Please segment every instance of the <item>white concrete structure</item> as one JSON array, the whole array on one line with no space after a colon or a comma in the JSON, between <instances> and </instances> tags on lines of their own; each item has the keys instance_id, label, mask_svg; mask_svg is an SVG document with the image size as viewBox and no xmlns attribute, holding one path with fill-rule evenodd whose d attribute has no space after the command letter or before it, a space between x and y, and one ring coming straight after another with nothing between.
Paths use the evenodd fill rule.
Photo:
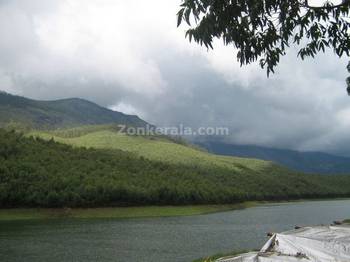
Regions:
<instances>
[{"instance_id":1,"label":"white concrete structure","mask_svg":"<svg viewBox=\"0 0 350 262\"><path fill-rule=\"evenodd\" d=\"M229 258L223 258L216 261L219 262L350 262L350 226L342 225L338 226L328 226L306 227L273 235L259 252L253 252Z\"/></svg>"}]
</instances>

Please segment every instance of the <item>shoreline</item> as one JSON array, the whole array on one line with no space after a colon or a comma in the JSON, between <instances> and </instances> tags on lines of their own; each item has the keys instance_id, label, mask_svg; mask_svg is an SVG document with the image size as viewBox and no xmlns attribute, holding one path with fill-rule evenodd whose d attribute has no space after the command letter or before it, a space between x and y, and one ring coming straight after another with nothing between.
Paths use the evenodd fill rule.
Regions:
<instances>
[{"instance_id":1,"label":"shoreline","mask_svg":"<svg viewBox=\"0 0 350 262\"><path fill-rule=\"evenodd\" d=\"M165 206L146 206L124 207L108 207L86 208L10 208L0 209L0 222L15 221L49 219L121 219L144 218L170 217L183 216L190 216L201 215L238 210L265 205L279 205L283 204L304 202L321 201L329 201L350 200L350 198L333 198L329 199L310 199L271 201L248 201L236 204L214 205L201 205L173 206L169 205Z\"/></svg>"},{"instance_id":2,"label":"shoreline","mask_svg":"<svg viewBox=\"0 0 350 262\"><path fill-rule=\"evenodd\" d=\"M150 206L128 207L109 207L87 208L16 208L0 209L0 222L46 219L122 219L145 218L169 217L202 215L229 211L243 209L259 205L255 202L246 202L242 203L229 205L199 205L177 206Z\"/></svg>"}]
</instances>

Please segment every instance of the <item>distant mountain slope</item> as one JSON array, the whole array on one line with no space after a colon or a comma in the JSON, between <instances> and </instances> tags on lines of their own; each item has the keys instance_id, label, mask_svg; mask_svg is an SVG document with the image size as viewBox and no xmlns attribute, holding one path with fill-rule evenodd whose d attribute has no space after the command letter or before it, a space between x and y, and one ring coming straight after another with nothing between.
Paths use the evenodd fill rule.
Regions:
<instances>
[{"instance_id":1,"label":"distant mountain slope","mask_svg":"<svg viewBox=\"0 0 350 262\"><path fill-rule=\"evenodd\" d=\"M36 128L49 128L70 127L83 125L106 124L115 123L136 126L145 126L147 123L136 116L132 115L128 115L105 108L89 101L77 98L64 99L53 101L39 101L0 92L0 126L4 126L11 122L26 124Z\"/></svg>"},{"instance_id":2,"label":"distant mountain slope","mask_svg":"<svg viewBox=\"0 0 350 262\"><path fill-rule=\"evenodd\" d=\"M350 174L350 158L331 155L326 153L314 152L300 152L291 150L277 149L264 147L245 145L236 145L210 141L208 142L197 142L198 145L205 148L212 153L223 155L252 158L254 158L276 162L277 163L295 170L309 173L332 174Z\"/></svg>"}]
</instances>

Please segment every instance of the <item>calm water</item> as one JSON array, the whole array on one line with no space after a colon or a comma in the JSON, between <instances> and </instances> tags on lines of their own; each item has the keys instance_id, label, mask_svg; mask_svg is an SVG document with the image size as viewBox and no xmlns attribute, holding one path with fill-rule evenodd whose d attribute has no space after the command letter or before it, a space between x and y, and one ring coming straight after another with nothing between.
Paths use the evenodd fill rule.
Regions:
<instances>
[{"instance_id":1,"label":"calm water","mask_svg":"<svg viewBox=\"0 0 350 262\"><path fill-rule=\"evenodd\" d=\"M340 200L338 201L323 201L261 206L244 210L189 217L112 220L87 220L33 221L6 223L0 223L0 261L23 261L30 262L67 261L82 262L94 261L173 262L189 262L196 258L223 252L238 250L259 248L266 240L266 232L275 232L291 229L296 225L309 225L325 223L330 223L334 220L341 220L345 218L350 218L350 200Z\"/></svg>"}]
</instances>

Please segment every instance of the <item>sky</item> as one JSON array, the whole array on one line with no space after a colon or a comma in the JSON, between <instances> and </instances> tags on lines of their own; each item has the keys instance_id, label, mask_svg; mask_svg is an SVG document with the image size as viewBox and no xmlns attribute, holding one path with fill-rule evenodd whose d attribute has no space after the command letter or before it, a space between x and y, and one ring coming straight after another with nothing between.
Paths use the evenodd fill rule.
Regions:
<instances>
[{"instance_id":1,"label":"sky","mask_svg":"<svg viewBox=\"0 0 350 262\"><path fill-rule=\"evenodd\" d=\"M320 151L350 155L350 98L346 95L347 59L339 59L331 52L303 61L296 57L297 49L291 48L281 62L275 74L267 78L266 73L257 64L241 67L236 59L236 50L231 47L225 47L218 39L214 45L214 50L209 50L185 39L185 27L176 28L176 16L181 0L73 0L0 0L0 90L36 99L50 100L71 97L85 98L115 110L137 115L156 126L173 126L181 124L191 127L230 127L230 136L226 137L227 142L285 148L308 151Z\"/></svg>"}]
</instances>

